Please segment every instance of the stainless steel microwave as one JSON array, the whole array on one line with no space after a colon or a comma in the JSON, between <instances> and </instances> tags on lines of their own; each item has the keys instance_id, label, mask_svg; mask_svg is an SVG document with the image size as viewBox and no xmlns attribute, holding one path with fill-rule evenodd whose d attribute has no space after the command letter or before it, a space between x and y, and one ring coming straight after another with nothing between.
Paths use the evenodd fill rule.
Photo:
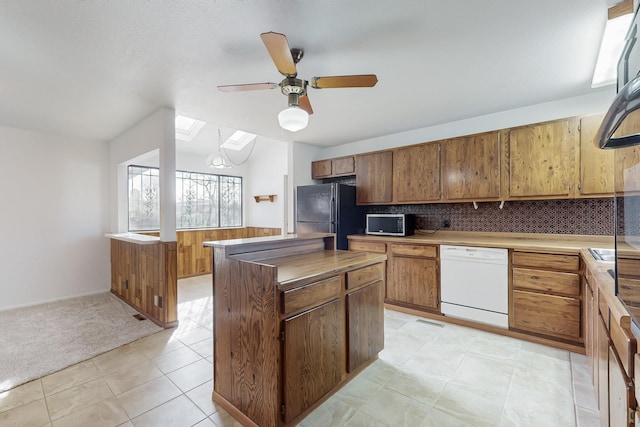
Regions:
<instances>
[{"instance_id":1,"label":"stainless steel microwave","mask_svg":"<svg viewBox=\"0 0 640 427\"><path fill-rule=\"evenodd\" d=\"M366 214L366 234L375 235L402 236L406 236L414 234L415 224L415 215L411 214Z\"/></svg>"}]
</instances>

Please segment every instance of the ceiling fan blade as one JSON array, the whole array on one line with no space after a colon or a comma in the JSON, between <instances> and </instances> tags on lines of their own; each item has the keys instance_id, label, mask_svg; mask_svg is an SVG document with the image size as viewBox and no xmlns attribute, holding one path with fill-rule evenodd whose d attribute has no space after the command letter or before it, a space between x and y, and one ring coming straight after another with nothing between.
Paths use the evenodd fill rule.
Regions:
<instances>
[{"instance_id":1,"label":"ceiling fan blade","mask_svg":"<svg viewBox=\"0 0 640 427\"><path fill-rule=\"evenodd\" d=\"M313 114L313 110L310 103L309 99L307 95L305 95L299 97L299 107L304 110L310 115Z\"/></svg>"},{"instance_id":2,"label":"ceiling fan blade","mask_svg":"<svg viewBox=\"0 0 640 427\"><path fill-rule=\"evenodd\" d=\"M282 34L271 32L266 33L262 33L261 37L269 53L279 72L284 75L290 77L295 77L297 74L296 66L290 50L286 36Z\"/></svg>"},{"instance_id":3,"label":"ceiling fan blade","mask_svg":"<svg viewBox=\"0 0 640 427\"><path fill-rule=\"evenodd\" d=\"M275 83L255 83L253 84L226 85L217 86L220 91L227 92L243 91L256 90L273 89L279 87L279 84Z\"/></svg>"},{"instance_id":4,"label":"ceiling fan blade","mask_svg":"<svg viewBox=\"0 0 640 427\"><path fill-rule=\"evenodd\" d=\"M378 80L375 74L367 74L363 75L334 76L324 77L313 77L310 83L311 87L319 89L326 88L364 87L374 87Z\"/></svg>"}]
</instances>

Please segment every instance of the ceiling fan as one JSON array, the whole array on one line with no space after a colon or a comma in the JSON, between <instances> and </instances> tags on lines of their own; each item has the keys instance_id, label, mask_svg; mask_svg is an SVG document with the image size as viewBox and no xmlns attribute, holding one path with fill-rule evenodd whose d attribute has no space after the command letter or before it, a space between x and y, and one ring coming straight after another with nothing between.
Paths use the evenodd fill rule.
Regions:
<instances>
[{"instance_id":1,"label":"ceiling fan","mask_svg":"<svg viewBox=\"0 0 640 427\"><path fill-rule=\"evenodd\" d=\"M280 87L282 93L288 97L288 107L280 112L278 117L281 128L294 132L302 129L307 126L309 114L314 114L307 95L307 90L309 86L316 89L356 87L374 87L378 80L375 74L315 77L308 81L297 77L296 65L303 57L304 53L302 49L290 48L286 36L282 34L270 32L260 34L262 39L278 71L286 77L279 83L260 83L218 86L219 91L227 92L272 89Z\"/></svg>"}]
</instances>

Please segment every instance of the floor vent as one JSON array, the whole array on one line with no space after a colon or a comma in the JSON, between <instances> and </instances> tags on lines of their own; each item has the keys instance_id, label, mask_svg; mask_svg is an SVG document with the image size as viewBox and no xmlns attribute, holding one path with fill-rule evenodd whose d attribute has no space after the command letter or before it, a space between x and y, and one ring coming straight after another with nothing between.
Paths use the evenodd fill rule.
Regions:
<instances>
[{"instance_id":1,"label":"floor vent","mask_svg":"<svg viewBox=\"0 0 640 427\"><path fill-rule=\"evenodd\" d=\"M140 321L146 320L146 319L143 315L139 314L137 314L133 315L134 318Z\"/></svg>"},{"instance_id":2,"label":"floor vent","mask_svg":"<svg viewBox=\"0 0 640 427\"><path fill-rule=\"evenodd\" d=\"M422 323L427 324L432 326L441 327L441 328L445 326L444 324L437 323L422 319L418 319L415 321Z\"/></svg>"}]
</instances>

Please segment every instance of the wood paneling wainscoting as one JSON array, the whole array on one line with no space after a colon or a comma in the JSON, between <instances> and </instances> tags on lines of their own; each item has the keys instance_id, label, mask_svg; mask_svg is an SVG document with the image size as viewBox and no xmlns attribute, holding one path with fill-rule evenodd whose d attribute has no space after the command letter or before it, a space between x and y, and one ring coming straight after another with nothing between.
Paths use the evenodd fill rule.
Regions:
<instances>
[{"instance_id":1,"label":"wood paneling wainscoting","mask_svg":"<svg viewBox=\"0 0 640 427\"><path fill-rule=\"evenodd\" d=\"M176 274L177 256L177 247L176 242L156 242L149 244L142 244L115 239L111 239L111 292L141 312L157 324L166 328L177 326L177 278Z\"/></svg>"},{"instance_id":2,"label":"wood paneling wainscoting","mask_svg":"<svg viewBox=\"0 0 640 427\"><path fill-rule=\"evenodd\" d=\"M257 237L281 235L281 228L253 227L239 227L237 228L205 229L187 230L177 230L177 275L178 279L212 273L212 256L210 247L204 247L202 243L206 241L213 241ZM158 236L158 232L143 233L144 234Z\"/></svg>"}]
</instances>

